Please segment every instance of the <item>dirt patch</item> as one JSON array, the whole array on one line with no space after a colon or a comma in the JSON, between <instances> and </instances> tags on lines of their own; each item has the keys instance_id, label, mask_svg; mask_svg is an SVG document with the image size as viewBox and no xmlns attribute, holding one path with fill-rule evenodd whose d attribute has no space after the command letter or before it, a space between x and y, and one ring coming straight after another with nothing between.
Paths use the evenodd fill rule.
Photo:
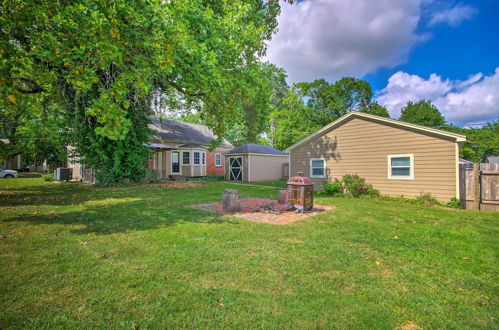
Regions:
<instances>
[{"instance_id":1,"label":"dirt patch","mask_svg":"<svg viewBox=\"0 0 499 330\"><path fill-rule=\"evenodd\" d=\"M312 211L301 213L293 211L288 211L283 203L279 203L275 200L259 198L247 198L240 201L240 212L230 214L233 216L257 222L276 224L286 224L309 217L334 208L331 206L315 205ZM223 206L221 202L192 205L188 207L214 212L220 214L225 214L223 211Z\"/></svg>"},{"instance_id":2,"label":"dirt patch","mask_svg":"<svg viewBox=\"0 0 499 330\"><path fill-rule=\"evenodd\" d=\"M413 322L412 321L408 321L405 325L400 326L397 328L395 329L402 330L421 330L421 328Z\"/></svg>"},{"instance_id":3,"label":"dirt patch","mask_svg":"<svg viewBox=\"0 0 499 330\"><path fill-rule=\"evenodd\" d=\"M163 183L153 184L148 184L148 186L154 187L158 187L177 188L191 188L202 187L203 185L198 183L188 182L167 182Z\"/></svg>"}]
</instances>

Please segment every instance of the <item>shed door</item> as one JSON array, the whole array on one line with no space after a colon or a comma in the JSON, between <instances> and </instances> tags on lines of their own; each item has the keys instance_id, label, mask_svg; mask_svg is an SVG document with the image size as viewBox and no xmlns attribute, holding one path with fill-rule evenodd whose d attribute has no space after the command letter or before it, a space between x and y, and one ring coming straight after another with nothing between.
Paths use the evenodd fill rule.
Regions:
<instances>
[{"instance_id":1,"label":"shed door","mask_svg":"<svg viewBox=\"0 0 499 330\"><path fill-rule=\"evenodd\" d=\"M233 157L229 158L229 180L232 181L242 181L242 177L243 163L242 157Z\"/></svg>"}]
</instances>

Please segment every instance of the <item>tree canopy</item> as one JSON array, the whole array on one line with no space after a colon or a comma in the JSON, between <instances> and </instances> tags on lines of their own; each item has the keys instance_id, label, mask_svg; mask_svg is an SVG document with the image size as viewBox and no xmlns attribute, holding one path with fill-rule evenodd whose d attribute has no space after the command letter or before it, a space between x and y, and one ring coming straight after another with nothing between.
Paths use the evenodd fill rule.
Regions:
<instances>
[{"instance_id":1,"label":"tree canopy","mask_svg":"<svg viewBox=\"0 0 499 330\"><path fill-rule=\"evenodd\" d=\"M307 100L306 104L313 110L313 119L318 125L323 126L346 114L350 111L354 110L372 113L388 117L388 113L385 108L380 105L373 100L373 92L369 83L363 80L350 77L345 77L333 83L329 83L323 79L319 79L312 82L297 83L295 87L298 93Z\"/></svg>"},{"instance_id":2,"label":"tree canopy","mask_svg":"<svg viewBox=\"0 0 499 330\"><path fill-rule=\"evenodd\" d=\"M389 117L388 111L374 100L371 86L368 82L350 77L340 79L334 83L329 83L323 79L319 79L312 82L305 82L294 84L283 100L278 110L273 112L271 119L274 125L274 130L270 133L274 140L274 144L277 148L284 149L320 128L328 124L352 110L356 110L381 116Z\"/></svg>"},{"instance_id":3,"label":"tree canopy","mask_svg":"<svg viewBox=\"0 0 499 330\"><path fill-rule=\"evenodd\" d=\"M432 127L441 127L445 124L445 120L444 116L440 113L439 109L428 100L421 100L416 103L409 101L406 106L401 109L401 113L400 120L425 126Z\"/></svg>"}]
</instances>

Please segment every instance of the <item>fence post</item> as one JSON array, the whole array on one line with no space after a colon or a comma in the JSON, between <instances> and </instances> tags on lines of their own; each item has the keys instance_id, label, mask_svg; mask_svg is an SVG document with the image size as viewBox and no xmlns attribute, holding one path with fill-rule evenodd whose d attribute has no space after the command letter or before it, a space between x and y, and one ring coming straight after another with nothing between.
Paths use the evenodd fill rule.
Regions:
<instances>
[{"instance_id":1,"label":"fence post","mask_svg":"<svg viewBox=\"0 0 499 330\"><path fill-rule=\"evenodd\" d=\"M481 186L480 177L480 164L478 163L474 163L473 168L474 186L473 193L474 191L473 203L473 207L475 210L479 210L480 208L481 193L480 184Z\"/></svg>"}]
</instances>

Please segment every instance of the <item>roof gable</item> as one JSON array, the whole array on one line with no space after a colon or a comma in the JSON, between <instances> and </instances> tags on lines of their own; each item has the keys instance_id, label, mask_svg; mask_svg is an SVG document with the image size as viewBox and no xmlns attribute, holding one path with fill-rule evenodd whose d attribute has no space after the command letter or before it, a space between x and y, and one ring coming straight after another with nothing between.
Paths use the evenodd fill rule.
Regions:
<instances>
[{"instance_id":1,"label":"roof gable","mask_svg":"<svg viewBox=\"0 0 499 330\"><path fill-rule=\"evenodd\" d=\"M331 129L340 126L346 122L351 118L364 118L371 119L380 123L389 124L406 129L411 129L423 133L430 133L437 136L454 139L457 142L466 142L466 136L438 129L427 127L398 120L388 118L357 111L350 111L350 112L341 117L310 135L284 150L288 152L308 141L325 133Z\"/></svg>"},{"instance_id":2,"label":"roof gable","mask_svg":"<svg viewBox=\"0 0 499 330\"><path fill-rule=\"evenodd\" d=\"M204 125L190 123L154 117L150 117L150 121L149 128L153 130L153 139L183 143L191 143L209 145L213 140L217 139L217 137L210 128ZM233 145L226 140L224 138L219 146L226 147L233 147Z\"/></svg>"}]
</instances>

